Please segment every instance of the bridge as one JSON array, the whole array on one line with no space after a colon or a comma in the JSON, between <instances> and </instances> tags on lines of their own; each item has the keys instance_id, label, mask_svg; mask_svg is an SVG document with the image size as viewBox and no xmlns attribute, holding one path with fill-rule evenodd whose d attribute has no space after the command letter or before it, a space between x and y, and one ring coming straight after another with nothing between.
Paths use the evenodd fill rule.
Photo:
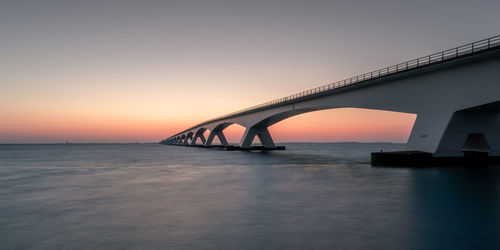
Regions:
<instances>
[{"instance_id":1,"label":"bridge","mask_svg":"<svg viewBox=\"0 0 500 250\"><path fill-rule=\"evenodd\" d=\"M159 143L169 145L212 146L216 136L223 147L230 147L224 135L224 129L233 124L238 124L246 128L237 148L250 149L256 147L253 142L257 136L261 144L258 149L278 149L267 127L290 117L313 111L337 108L356 108L382 110L416 114L417 117L406 145L406 150L431 153L435 157L449 157L464 156L464 152L478 152L500 157L500 35L457 47L356 76L267 102L203 122L171 136ZM209 130L208 139L203 135Z\"/></svg>"}]
</instances>

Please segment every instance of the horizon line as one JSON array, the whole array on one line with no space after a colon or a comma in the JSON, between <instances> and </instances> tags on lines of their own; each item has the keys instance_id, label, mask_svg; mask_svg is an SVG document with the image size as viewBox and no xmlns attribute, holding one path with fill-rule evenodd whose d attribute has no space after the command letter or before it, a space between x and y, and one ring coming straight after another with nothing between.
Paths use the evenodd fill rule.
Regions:
<instances>
[{"instance_id":1,"label":"horizon line","mask_svg":"<svg viewBox=\"0 0 500 250\"><path fill-rule=\"evenodd\" d=\"M51 143L49 142L45 143L41 142L40 143L34 142L30 142L28 143L0 143L0 145L78 145L101 144L160 144L160 142L72 142L68 143L62 142L55 142ZM352 143L369 144L379 143L402 144L406 144L406 142L401 142L379 141L362 142L358 141L336 141L324 142L304 141L289 141L285 142L280 142L276 144L293 143L297 144L300 143L314 143L318 144L337 143ZM232 145L238 145L236 144L229 144Z\"/></svg>"}]
</instances>

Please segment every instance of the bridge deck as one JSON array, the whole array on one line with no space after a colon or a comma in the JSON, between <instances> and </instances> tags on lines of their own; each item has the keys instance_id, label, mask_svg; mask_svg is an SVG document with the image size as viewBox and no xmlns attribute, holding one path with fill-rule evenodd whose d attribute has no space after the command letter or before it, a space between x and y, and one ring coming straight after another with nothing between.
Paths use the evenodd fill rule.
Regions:
<instances>
[{"instance_id":1,"label":"bridge deck","mask_svg":"<svg viewBox=\"0 0 500 250\"><path fill-rule=\"evenodd\" d=\"M318 87L287 96L241 110L222 116L217 117L200 123L169 137L168 139L184 133L191 130L205 125L211 123L241 116L284 105L296 103L320 96L333 94L344 88L356 86L362 87L363 85L376 79L379 79L414 70L426 68L434 65L464 58L500 49L500 36L496 36L481 40L432 54L394 65L377 70Z\"/></svg>"},{"instance_id":2,"label":"bridge deck","mask_svg":"<svg viewBox=\"0 0 500 250\"><path fill-rule=\"evenodd\" d=\"M423 68L442 63L460 59L495 50L500 49L500 35L492 37L429 55L377 70L325 85L274 100L257 105L209 120L205 121L176 134L168 138L170 138L207 124L256 112L284 105L300 102L318 96L333 94L338 90L355 85L361 86L369 81L382 78L409 71Z\"/></svg>"}]
</instances>

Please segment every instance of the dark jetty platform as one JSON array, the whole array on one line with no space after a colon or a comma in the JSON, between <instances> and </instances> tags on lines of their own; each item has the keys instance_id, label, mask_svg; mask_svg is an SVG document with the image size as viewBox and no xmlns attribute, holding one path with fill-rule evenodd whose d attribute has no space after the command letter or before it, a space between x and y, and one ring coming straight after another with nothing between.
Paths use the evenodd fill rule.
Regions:
<instances>
[{"instance_id":1,"label":"dark jetty platform","mask_svg":"<svg viewBox=\"0 0 500 250\"><path fill-rule=\"evenodd\" d=\"M182 145L185 146L192 147L209 148L224 149L228 151L271 151L280 150L284 150L287 148L284 146L268 147L262 146L253 146L249 148L242 148L239 146L229 145L231 146L217 145L212 145L208 146L200 145Z\"/></svg>"},{"instance_id":2,"label":"dark jetty platform","mask_svg":"<svg viewBox=\"0 0 500 250\"><path fill-rule=\"evenodd\" d=\"M420 166L424 167L437 166L462 165L487 165L500 164L500 157L494 156L488 156L488 154L477 152L465 152L463 157L435 157L430 153L419 151L396 151L394 152L375 152L371 153L371 165L376 166Z\"/></svg>"},{"instance_id":3,"label":"dark jetty platform","mask_svg":"<svg viewBox=\"0 0 500 250\"><path fill-rule=\"evenodd\" d=\"M280 150L284 150L286 149L285 146L268 147L262 146L253 146L249 148L242 148L238 146L229 146L225 148L228 151L271 151Z\"/></svg>"}]
</instances>

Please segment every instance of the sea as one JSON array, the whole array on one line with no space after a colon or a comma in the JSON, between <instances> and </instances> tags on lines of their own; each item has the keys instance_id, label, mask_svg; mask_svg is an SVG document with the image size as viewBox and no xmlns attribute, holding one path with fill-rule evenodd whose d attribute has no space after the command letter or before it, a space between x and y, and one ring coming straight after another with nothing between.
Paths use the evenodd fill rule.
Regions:
<instances>
[{"instance_id":1,"label":"sea","mask_svg":"<svg viewBox=\"0 0 500 250\"><path fill-rule=\"evenodd\" d=\"M284 143L288 150L264 152L249 152L137 143L133 144L90 144L0 145L0 249L464 249L500 249L500 166L394 167L374 167L370 165L370 152L403 150L404 144L380 143Z\"/></svg>"}]
</instances>

